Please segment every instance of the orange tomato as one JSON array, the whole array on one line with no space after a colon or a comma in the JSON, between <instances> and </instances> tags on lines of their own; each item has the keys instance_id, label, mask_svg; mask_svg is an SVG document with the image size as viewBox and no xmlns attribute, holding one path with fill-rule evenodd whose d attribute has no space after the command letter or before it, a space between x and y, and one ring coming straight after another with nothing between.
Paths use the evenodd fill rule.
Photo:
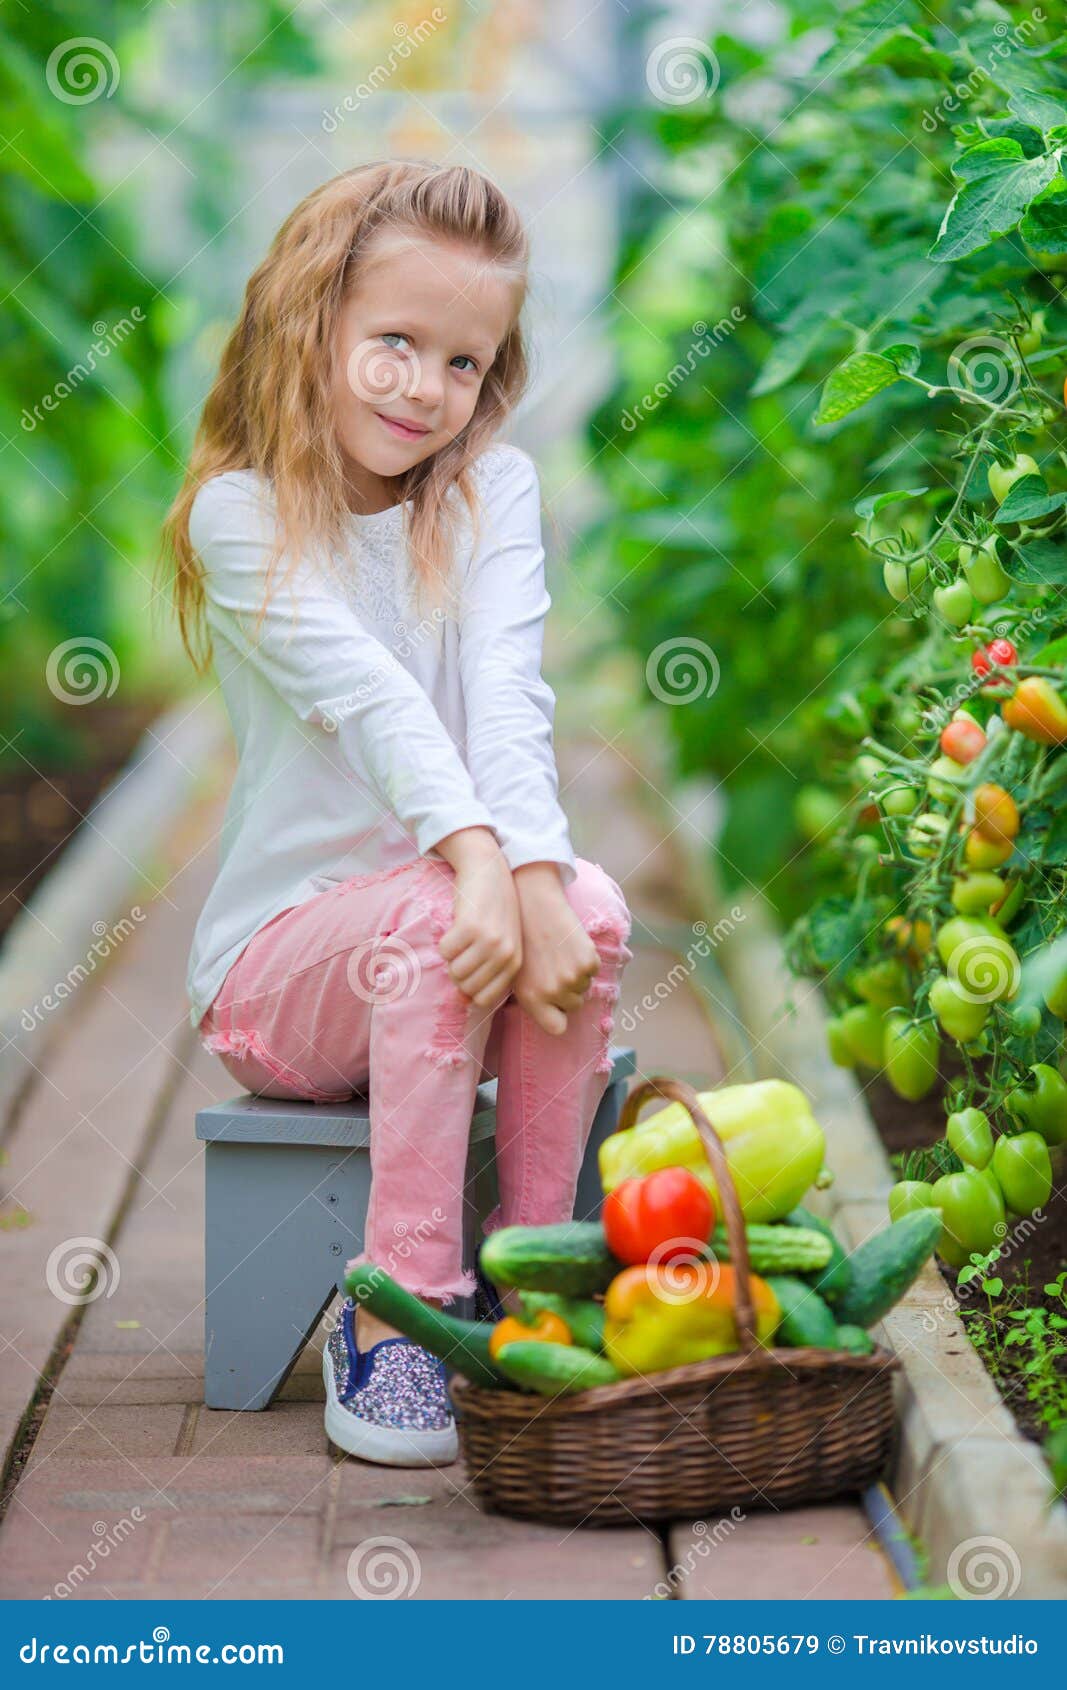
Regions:
<instances>
[{"instance_id":1,"label":"orange tomato","mask_svg":"<svg viewBox=\"0 0 1067 1690\"><path fill-rule=\"evenodd\" d=\"M1012 796L1002 787L993 783L983 783L974 792L974 827L984 837L994 842L1012 842L1018 834L1020 822L1018 809Z\"/></svg>"}]
</instances>

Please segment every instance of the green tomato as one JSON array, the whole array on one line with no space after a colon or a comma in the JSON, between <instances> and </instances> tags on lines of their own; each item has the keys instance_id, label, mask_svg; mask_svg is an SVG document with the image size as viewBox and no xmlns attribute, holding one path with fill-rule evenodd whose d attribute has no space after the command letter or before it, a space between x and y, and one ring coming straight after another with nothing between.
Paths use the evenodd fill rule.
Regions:
<instances>
[{"instance_id":1,"label":"green tomato","mask_svg":"<svg viewBox=\"0 0 1067 1690\"><path fill-rule=\"evenodd\" d=\"M851 1049L856 1062L866 1067L877 1070L882 1067L884 1047L884 1013L873 1004L863 1003L851 1007L839 1018L843 1037Z\"/></svg>"},{"instance_id":2,"label":"green tomato","mask_svg":"<svg viewBox=\"0 0 1067 1690\"><path fill-rule=\"evenodd\" d=\"M892 1012L886 1017L884 1036L884 1064L887 1080L898 1095L909 1101L918 1101L932 1089L938 1078L939 1039L936 1029L930 1022L916 1022L900 1012Z\"/></svg>"},{"instance_id":3,"label":"green tomato","mask_svg":"<svg viewBox=\"0 0 1067 1690\"><path fill-rule=\"evenodd\" d=\"M1019 1085L1011 1091L1005 1100L1005 1106L1010 1114L1022 1123L1025 1129L1035 1131L1049 1144L1056 1146L1067 1142L1067 1079L1049 1064L1041 1063L1031 1066L1033 1082L1030 1086Z\"/></svg>"},{"instance_id":4,"label":"green tomato","mask_svg":"<svg viewBox=\"0 0 1067 1690\"><path fill-rule=\"evenodd\" d=\"M959 777L965 774L964 766L947 755L940 754L931 765L927 777L927 787L931 796L943 802L950 803L959 797L962 789L957 783Z\"/></svg>"},{"instance_id":5,"label":"green tomato","mask_svg":"<svg viewBox=\"0 0 1067 1690\"><path fill-rule=\"evenodd\" d=\"M1019 351L1025 356L1030 356L1040 348L1043 338L1046 314L1044 310L1036 310L1031 317L1029 327L1019 336L1018 343Z\"/></svg>"},{"instance_id":6,"label":"green tomato","mask_svg":"<svg viewBox=\"0 0 1067 1690\"><path fill-rule=\"evenodd\" d=\"M941 848L948 830L948 818L935 812L925 811L916 816L907 830L906 838L910 851L918 858L933 859Z\"/></svg>"},{"instance_id":7,"label":"green tomato","mask_svg":"<svg viewBox=\"0 0 1067 1690\"><path fill-rule=\"evenodd\" d=\"M934 1201L932 1185L924 1181L906 1180L895 1183L888 1194L888 1208L891 1221L895 1222L917 1209L933 1207Z\"/></svg>"},{"instance_id":8,"label":"green tomato","mask_svg":"<svg viewBox=\"0 0 1067 1690\"><path fill-rule=\"evenodd\" d=\"M911 994L907 972L902 962L895 958L884 958L856 972L849 980L849 984L859 997L883 1010L907 1006L911 1000Z\"/></svg>"},{"instance_id":9,"label":"green tomato","mask_svg":"<svg viewBox=\"0 0 1067 1690\"><path fill-rule=\"evenodd\" d=\"M962 989L957 981L940 975L932 983L929 994L929 1002L943 1031L958 1042L968 1045L979 1037L985 1027L990 1011L988 1004L977 1002Z\"/></svg>"},{"instance_id":10,"label":"green tomato","mask_svg":"<svg viewBox=\"0 0 1067 1690\"><path fill-rule=\"evenodd\" d=\"M933 1186L934 1205L942 1210L943 1230L938 1252L953 1266L964 1266L972 1253L986 1254L1004 1237L1005 1211L1003 1197L996 1182L977 1169L969 1168L959 1172L941 1176Z\"/></svg>"},{"instance_id":11,"label":"green tomato","mask_svg":"<svg viewBox=\"0 0 1067 1690\"><path fill-rule=\"evenodd\" d=\"M875 784L885 773L885 766L881 759L870 753L864 753L854 759L852 766L853 777L858 785L864 787L869 787Z\"/></svg>"},{"instance_id":12,"label":"green tomato","mask_svg":"<svg viewBox=\"0 0 1067 1690\"><path fill-rule=\"evenodd\" d=\"M943 620L949 627L957 629L963 628L972 620L974 609L974 595L966 580L958 579L949 584L937 587L932 596L934 607Z\"/></svg>"},{"instance_id":13,"label":"green tomato","mask_svg":"<svg viewBox=\"0 0 1067 1690\"><path fill-rule=\"evenodd\" d=\"M799 789L794 802L794 818L799 831L811 842L824 842L833 837L841 824L842 816L842 807L836 795L826 788L814 785L804 785Z\"/></svg>"},{"instance_id":14,"label":"green tomato","mask_svg":"<svg viewBox=\"0 0 1067 1690\"><path fill-rule=\"evenodd\" d=\"M961 915L988 914L992 906L1003 899L1007 890L1006 882L998 875L990 871L974 871L962 875L954 881L951 894L952 907Z\"/></svg>"},{"instance_id":15,"label":"green tomato","mask_svg":"<svg viewBox=\"0 0 1067 1690\"><path fill-rule=\"evenodd\" d=\"M925 581L928 573L928 566L925 560L920 559L907 564L900 560L892 559L884 561L883 570L883 579L886 590L896 602L902 603L919 590Z\"/></svg>"},{"instance_id":16,"label":"green tomato","mask_svg":"<svg viewBox=\"0 0 1067 1690\"><path fill-rule=\"evenodd\" d=\"M914 700L907 698L896 704L892 714L893 723L897 731L905 741L910 742L916 737L922 726L922 712Z\"/></svg>"},{"instance_id":17,"label":"green tomato","mask_svg":"<svg viewBox=\"0 0 1067 1690\"><path fill-rule=\"evenodd\" d=\"M825 710L826 721L845 737L858 740L870 731L870 720L869 713L853 692L844 692L832 699Z\"/></svg>"},{"instance_id":18,"label":"green tomato","mask_svg":"<svg viewBox=\"0 0 1067 1690\"><path fill-rule=\"evenodd\" d=\"M835 1065L848 1069L855 1068L857 1058L847 1034L842 1017L834 1017L827 1022L827 1041L830 1057Z\"/></svg>"},{"instance_id":19,"label":"green tomato","mask_svg":"<svg viewBox=\"0 0 1067 1690\"><path fill-rule=\"evenodd\" d=\"M987 1113L975 1107L969 1107L948 1115L946 1136L950 1147L963 1162L974 1168L983 1169L988 1165L993 1155L994 1143L991 1125Z\"/></svg>"},{"instance_id":20,"label":"green tomato","mask_svg":"<svg viewBox=\"0 0 1067 1690\"><path fill-rule=\"evenodd\" d=\"M1052 1189L1052 1168L1047 1143L1037 1131L1028 1131L1012 1137L1000 1136L994 1145L992 1166L1008 1207L1017 1215L1028 1215L1047 1204Z\"/></svg>"},{"instance_id":21,"label":"green tomato","mask_svg":"<svg viewBox=\"0 0 1067 1690\"><path fill-rule=\"evenodd\" d=\"M1062 1021L1067 1021L1067 968L1045 992L1044 1000L1047 1008L1056 1018Z\"/></svg>"},{"instance_id":22,"label":"green tomato","mask_svg":"<svg viewBox=\"0 0 1067 1690\"><path fill-rule=\"evenodd\" d=\"M1012 1026L1017 1036L1030 1038L1034 1037L1040 1029L1042 1021L1041 1011L1035 1006L1019 1006L1009 1012Z\"/></svg>"},{"instance_id":23,"label":"green tomato","mask_svg":"<svg viewBox=\"0 0 1067 1690\"><path fill-rule=\"evenodd\" d=\"M991 916L953 916L939 928L936 941L939 955L952 980L970 1001L985 1006L1014 997L1020 985L1021 965L1017 953L1000 926Z\"/></svg>"},{"instance_id":24,"label":"green tomato","mask_svg":"<svg viewBox=\"0 0 1067 1690\"><path fill-rule=\"evenodd\" d=\"M920 794L916 788L908 785L899 784L889 788L879 796L879 802L884 813L888 816L898 818L913 814L917 808L920 801Z\"/></svg>"},{"instance_id":25,"label":"green tomato","mask_svg":"<svg viewBox=\"0 0 1067 1690\"><path fill-rule=\"evenodd\" d=\"M990 490L998 505L1003 504L1012 485L1017 481L1028 475L1040 475L1040 469L1033 457L1028 454L1020 453L1015 458L1011 466L1005 466L995 463L988 469L988 479Z\"/></svg>"},{"instance_id":26,"label":"green tomato","mask_svg":"<svg viewBox=\"0 0 1067 1690\"><path fill-rule=\"evenodd\" d=\"M985 606L1003 599L1010 593L1013 583L999 561L997 550L997 536L991 534L977 549L966 546L960 546L958 557L967 583L975 599L980 606Z\"/></svg>"}]
</instances>

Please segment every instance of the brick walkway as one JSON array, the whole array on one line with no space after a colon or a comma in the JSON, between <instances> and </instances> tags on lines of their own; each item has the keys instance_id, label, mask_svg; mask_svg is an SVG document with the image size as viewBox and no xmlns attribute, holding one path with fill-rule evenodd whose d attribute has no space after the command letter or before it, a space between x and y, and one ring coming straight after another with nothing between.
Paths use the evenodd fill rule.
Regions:
<instances>
[{"instance_id":1,"label":"brick walkway","mask_svg":"<svg viewBox=\"0 0 1067 1690\"><path fill-rule=\"evenodd\" d=\"M0 1294L1 1416L9 1437L51 1355L50 1379L21 1435L0 1538L0 1596L37 1598L377 1596L395 1589L427 1598L642 1598L654 1593L680 1596L878 1597L894 1594L891 1574L857 1505L752 1516L728 1528L681 1523L668 1535L635 1527L608 1532L562 1531L483 1515L473 1503L459 1466L435 1472L376 1469L332 1452L323 1435L319 1333L269 1412L238 1414L202 1406L202 1147L192 1133L195 1109L233 1093L227 1075L192 1041L185 1016L184 975L190 928L210 882L228 768L219 768L215 784L171 841L173 879L146 919L90 985L8 1133L2 1215L28 1214L0 1232L5 1270ZM595 746L565 748L564 779L581 777L585 825L576 829L576 846L620 879L635 911L635 952L621 1006L637 1002L663 979L677 958L654 942L661 923L688 915L675 901L679 868L631 804L625 764ZM676 1071L707 1084L723 1068L703 997L685 980L631 1034L643 1072ZM47 1262L55 1247L80 1238L106 1239L114 1252L102 1293L78 1311L49 1290Z\"/></svg>"}]
</instances>

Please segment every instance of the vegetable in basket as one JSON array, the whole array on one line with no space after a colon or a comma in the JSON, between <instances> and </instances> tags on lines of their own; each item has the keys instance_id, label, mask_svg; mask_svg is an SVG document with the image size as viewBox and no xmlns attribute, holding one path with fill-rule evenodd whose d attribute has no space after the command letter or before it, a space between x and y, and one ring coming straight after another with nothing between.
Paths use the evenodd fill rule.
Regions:
<instances>
[{"instance_id":1,"label":"vegetable in basket","mask_svg":"<svg viewBox=\"0 0 1067 1690\"><path fill-rule=\"evenodd\" d=\"M608 1247L600 1222L573 1222L538 1227L511 1226L493 1231L481 1246L479 1259L482 1270L498 1289L513 1288L555 1292L565 1296L583 1297L605 1290L622 1265Z\"/></svg>"},{"instance_id":2,"label":"vegetable in basket","mask_svg":"<svg viewBox=\"0 0 1067 1690\"><path fill-rule=\"evenodd\" d=\"M552 1310L546 1308L538 1311L528 1324L516 1316L508 1315L496 1322L489 1343L489 1355L498 1362L502 1347L514 1343L539 1343L560 1346L569 1346L573 1344L573 1338L570 1328L561 1316Z\"/></svg>"},{"instance_id":3,"label":"vegetable in basket","mask_svg":"<svg viewBox=\"0 0 1067 1690\"><path fill-rule=\"evenodd\" d=\"M602 1208L602 1224L609 1249L620 1261L633 1265L653 1260L665 1262L679 1256L692 1256L694 1246L707 1243L715 1223L715 1211L707 1189L694 1172L684 1167L672 1165L644 1176L624 1180L606 1195Z\"/></svg>"},{"instance_id":4,"label":"vegetable in basket","mask_svg":"<svg viewBox=\"0 0 1067 1690\"><path fill-rule=\"evenodd\" d=\"M745 1220L752 1222L769 1222L785 1216L801 1199L820 1173L825 1151L824 1136L801 1089L785 1081L770 1079L702 1092L698 1099L722 1140ZM624 1181L672 1166L688 1167L708 1190L718 1213L723 1207L697 1130L685 1107L676 1102L607 1138L600 1147L599 1162L602 1185L609 1194Z\"/></svg>"},{"instance_id":5,"label":"vegetable in basket","mask_svg":"<svg viewBox=\"0 0 1067 1690\"><path fill-rule=\"evenodd\" d=\"M497 1354L498 1364L509 1380L523 1389L547 1396L570 1395L619 1380L620 1374L605 1356L580 1346L514 1340L504 1345Z\"/></svg>"},{"instance_id":6,"label":"vegetable in basket","mask_svg":"<svg viewBox=\"0 0 1067 1690\"><path fill-rule=\"evenodd\" d=\"M612 1281L605 1298L605 1352L622 1375L643 1375L736 1351L741 1345L734 1312L735 1284L734 1267L711 1261L673 1263L669 1267L635 1266L625 1269ZM779 1321L780 1307L769 1286L756 1275L749 1275L758 1342L769 1344Z\"/></svg>"}]
</instances>

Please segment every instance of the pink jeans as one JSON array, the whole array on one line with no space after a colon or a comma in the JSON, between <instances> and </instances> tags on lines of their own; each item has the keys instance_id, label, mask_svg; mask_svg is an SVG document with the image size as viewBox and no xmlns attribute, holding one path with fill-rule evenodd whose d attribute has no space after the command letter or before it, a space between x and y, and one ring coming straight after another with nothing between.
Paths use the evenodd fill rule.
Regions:
<instances>
[{"instance_id":1,"label":"pink jeans","mask_svg":"<svg viewBox=\"0 0 1067 1690\"><path fill-rule=\"evenodd\" d=\"M201 1037L243 1089L271 1097L325 1101L345 1100L369 1085L372 1182L362 1258L382 1264L413 1293L450 1300L474 1286L462 1266L462 1197L475 1092L480 1081L498 1074L496 1153L500 1206L486 1225L543 1224L570 1218L586 1139L610 1074L609 1044L631 923L622 892L600 867L582 859L566 895L598 950L602 965L581 1007L569 1015L565 1034L547 1035L510 997L494 1011L477 1008L454 986L437 944L452 922L454 871L438 859L424 857L394 870L351 879L277 915L256 934L234 964L200 1025Z\"/></svg>"}]
</instances>

